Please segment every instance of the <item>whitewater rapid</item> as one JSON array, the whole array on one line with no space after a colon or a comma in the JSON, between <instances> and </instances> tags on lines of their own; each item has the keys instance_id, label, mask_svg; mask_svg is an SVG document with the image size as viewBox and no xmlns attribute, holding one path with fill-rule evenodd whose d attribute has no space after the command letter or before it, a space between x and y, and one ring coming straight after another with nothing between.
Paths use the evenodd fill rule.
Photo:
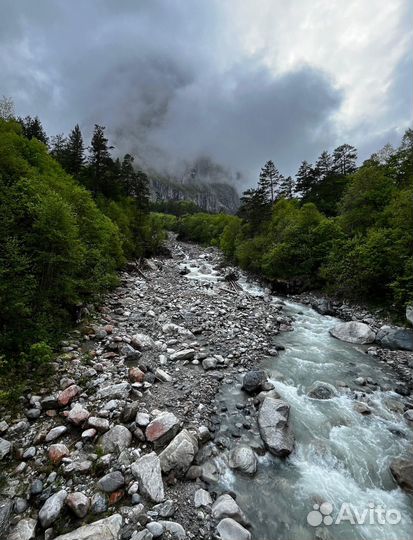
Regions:
<instances>
[{"instance_id":1,"label":"whitewater rapid","mask_svg":"<svg viewBox=\"0 0 413 540\"><path fill-rule=\"evenodd\" d=\"M286 347L276 358L265 358L260 367L266 369L277 393L291 405L291 422L296 440L295 448L289 459L279 459L268 453L260 457L257 474L251 478L240 475L227 467L224 459L219 460L222 474L220 480L221 486L236 493L238 502L252 525L252 534L254 540L309 540L315 538L341 540L411 540L413 536L413 515L412 498L399 488L391 477L389 466L392 460L406 455L413 446L412 430L402 417L402 398L391 390L394 375L387 366L365 352L367 348L338 341L329 335L329 330L338 320L333 317L320 315L310 307L272 296L272 302L285 302L284 312L294 318L294 331L274 335L274 343ZM331 505L330 517L335 521L343 504L352 505L361 512L381 507L400 514L400 523L370 523L368 519L362 524L354 524L349 520L315 527L307 522L308 513L326 502ZM223 385L217 400L226 404L227 410L222 416L223 425L230 422L232 416L241 414L235 405L247 399L241 388L241 379L233 385ZM189 271L187 277L208 284L219 281L219 273L203 258L194 261L186 260L183 264ZM329 400L315 400L307 396L308 389L316 381L329 382L340 390L339 395ZM242 274L239 283L248 294L264 296L265 289ZM372 409L372 414L365 416L356 410L353 391L360 392L359 397ZM368 389L358 387L354 380L359 376L370 379L376 384L370 394ZM258 448L261 444L253 430L240 441Z\"/></svg>"}]
</instances>

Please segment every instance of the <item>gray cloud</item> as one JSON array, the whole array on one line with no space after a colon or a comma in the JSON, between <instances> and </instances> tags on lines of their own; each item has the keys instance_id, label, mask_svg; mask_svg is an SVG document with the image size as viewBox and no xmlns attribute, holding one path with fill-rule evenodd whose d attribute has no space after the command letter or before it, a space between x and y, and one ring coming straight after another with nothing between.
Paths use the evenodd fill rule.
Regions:
<instances>
[{"instance_id":1,"label":"gray cloud","mask_svg":"<svg viewBox=\"0 0 413 540\"><path fill-rule=\"evenodd\" d=\"M70 130L78 121L88 137L94 123L104 124L119 152L133 152L143 164L171 173L182 171L183 164L206 155L230 170L242 172L244 185L254 183L260 166L268 159L274 159L284 173L295 173L301 159L313 160L322 150L342 141L337 139L341 130L336 117L347 95L336 83L334 73L326 72L322 65L302 62L278 73L269 67L260 54L245 50L243 39L232 20L236 12L230 13L219 0L168 0L134 1L96 0L63 2L58 0L26 1L0 0L0 7L7 16L0 19L0 94L12 95L19 114L39 114L50 134ZM406 82L406 65L395 66L395 76L391 94L396 101L379 135L370 127L372 140L383 138L395 128L394 121L406 112L405 99L412 89L399 91ZM346 131L358 138L358 127Z\"/></svg>"}]
</instances>

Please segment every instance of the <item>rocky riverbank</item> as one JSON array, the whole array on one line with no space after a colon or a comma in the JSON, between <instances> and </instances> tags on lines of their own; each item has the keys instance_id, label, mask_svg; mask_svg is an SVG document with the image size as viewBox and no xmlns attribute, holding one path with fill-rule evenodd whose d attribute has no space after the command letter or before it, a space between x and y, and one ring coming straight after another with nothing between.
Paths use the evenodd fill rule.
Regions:
<instances>
[{"instance_id":1,"label":"rocky riverbank","mask_svg":"<svg viewBox=\"0 0 413 540\"><path fill-rule=\"evenodd\" d=\"M264 372L259 369L261 363L279 354L275 335L292 330L293 319L285 313L283 301L273 302L264 288L261 295L250 294L236 285L234 269L225 268L217 250L171 241L168 247L172 257L148 261L144 270L133 265L121 275L122 283L61 345L61 351L50 368L50 377L39 392L22 396L23 409L17 417L3 410L0 426L0 456L2 467L0 515L0 536L9 540L52 539L66 540L99 539L149 540L153 538L249 540L251 526L232 493L225 492L218 481L220 460L241 475L255 475L258 457L268 452L282 459L294 450L294 434L289 423L290 406L274 391ZM393 386L406 401L399 412L409 411L413 364L412 353L379 348L374 343L367 352L396 370L400 377ZM236 413L226 414L227 405L222 399L222 389L242 383L245 396L235 404ZM359 389L355 396L360 414L370 414L370 409L364 405L364 397L377 388L375 380L356 380ZM367 324L375 337L383 322L366 313L353 313L347 318ZM307 394L313 399L328 399L337 394L333 385L317 384ZM409 470L402 464L395 464L394 476L413 487ZM208 280L193 280L188 269L194 263ZM314 304L317 299L308 297L301 302ZM248 435L257 432L256 442Z\"/></svg>"},{"instance_id":2,"label":"rocky riverbank","mask_svg":"<svg viewBox=\"0 0 413 540\"><path fill-rule=\"evenodd\" d=\"M218 283L207 286L186 278L184 268L187 257L217 265L220 259L216 251L171 242L172 258L148 261L145 271L133 268L121 275L122 284L88 320L83 322L62 344L61 352L50 367L50 377L39 392L22 396L23 409L17 418L2 410L0 450L2 468L0 536L12 540L38 538L80 539L86 538L147 540L151 538L213 538L217 532L224 538L249 538L249 533L243 526L242 513L232 498L210 489L212 472L207 462L213 447L207 443L213 438L219 421L214 396L220 384L256 365L264 355L278 355L269 342L277 332L291 330L291 320L282 313L282 303L275 305L265 299L234 291L224 280L224 271L217 267ZM233 427L239 431L249 428L245 425Z\"/></svg>"}]
</instances>

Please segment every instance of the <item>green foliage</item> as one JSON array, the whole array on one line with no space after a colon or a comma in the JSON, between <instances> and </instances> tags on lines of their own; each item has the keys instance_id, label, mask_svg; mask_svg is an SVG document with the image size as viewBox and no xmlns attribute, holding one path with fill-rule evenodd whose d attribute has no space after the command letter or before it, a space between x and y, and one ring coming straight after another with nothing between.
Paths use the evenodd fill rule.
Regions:
<instances>
[{"instance_id":1,"label":"green foliage","mask_svg":"<svg viewBox=\"0 0 413 540\"><path fill-rule=\"evenodd\" d=\"M182 218L177 225L178 239L195 241L205 245L219 245L225 227L233 221L239 219L234 216L224 214L220 214L210 215L212 214L199 213Z\"/></svg>"},{"instance_id":2,"label":"green foliage","mask_svg":"<svg viewBox=\"0 0 413 540\"><path fill-rule=\"evenodd\" d=\"M47 340L53 342L61 330L71 319L71 314L76 304L94 296L116 282L116 270L124 260L121 237L118 227L98 209L90 194L63 171L47 152L47 148L34 137L30 140L22 136L20 128L13 122L0 121L0 225L2 241L0 247L0 349L7 357L22 358L21 354L25 352L26 358L34 360L36 354L44 359L45 354L39 355L39 348L29 349L33 342Z\"/></svg>"},{"instance_id":3,"label":"green foliage","mask_svg":"<svg viewBox=\"0 0 413 540\"><path fill-rule=\"evenodd\" d=\"M303 162L297 175L297 189L302 199L280 199L273 206L269 203L271 180L277 173L270 174L268 163L263 170L257 188L246 191L241 199L239 218L232 217L226 224L223 216L210 216L203 214L182 218L177 225L181 238L219 246L227 256L242 267L271 279L299 281L304 288L323 288L332 294L351 299L386 305L401 314L406 304L413 301L413 132L408 129L399 148L395 150L389 147L374 155L357 170L355 164L357 154L355 148L347 144L336 148L332 156L326 152L322 153L314 166Z\"/></svg>"},{"instance_id":4,"label":"green foliage","mask_svg":"<svg viewBox=\"0 0 413 540\"><path fill-rule=\"evenodd\" d=\"M198 213L202 212L201 208L197 206L194 202L186 200L182 200L178 201L174 200L169 200L167 201L158 201L150 203L150 207L153 212L164 213L180 217L185 215Z\"/></svg>"}]
</instances>

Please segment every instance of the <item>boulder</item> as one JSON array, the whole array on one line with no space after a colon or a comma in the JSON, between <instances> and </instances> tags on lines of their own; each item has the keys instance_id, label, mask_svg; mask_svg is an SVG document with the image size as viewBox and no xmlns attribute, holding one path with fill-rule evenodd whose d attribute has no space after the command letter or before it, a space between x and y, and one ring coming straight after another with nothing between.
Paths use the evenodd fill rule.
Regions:
<instances>
[{"instance_id":1,"label":"boulder","mask_svg":"<svg viewBox=\"0 0 413 540\"><path fill-rule=\"evenodd\" d=\"M136 333L138 334L133 335L131 340L131 344L134 348L142 351L146 350L150 350L156 347L154 340L149 336L145 334L140 333Z\"/></svg>"},{"instance_id":2,"label":"boulder","mask_svg":"<svg viewBox=\"0 0 413 540\"><path fill-rule=\"evenodd\" d=\"M145 375L145 373L138 368L140 367L132 367L129 369L128 376L130 381L134 383L137 382L143 382Z\"/></svg>"},{"instance_id":3,"label":"boulder","mask_svg":"<svg viewBox=\"0 0 413 540\"><path fill-rule=\"evenodd\" d=\"M228 494L223 494L216 500L212 507L212 517L217 520L222 518L229 517L234 519L239 522L246 524L247 521L241 509L233 498Z\"/></svg>"},{"instance_id":4,"label":"boulder","mask_svg":"<svg viewBox=\"0 0 413 540\"><path fill-rule=\"evenodd\" d=\"M59 517L64 505L66 499L68 495L66 490L61 490L48 498L40 510L38 515L41 526L45 529L49 528Z\"/></svg>"},{"instance_id":5,"label":"boulder","mask_svg":"<svg viewBox=\"0 0 413 540\"><path fill-rule=\"evenodd\" d=\"M310 398L314 399L318 399L322 400L331 399L336 396L337 396L337 392L335 387L331 384L326 382L316 381L311 386L307 394Z\"/></svg>"},{"instance_id":6,"label":"boulder","mask_svg":"<svg viewBox=\"0 0 413 540\"><path fill-rule=\"evenodd\" d=\"M4 459L7 456L11 453L12 445L10 442L5 439L1 438L0 439L0 460Z\"/></svg>"},{"instance_id":7,"label":"boulder","mask_svg":"<svg viewBox=\"0 0 413 540\"><path fill-rule=\"evenodd\" d=\"M119 453L130 446L132 439L132 433L124 426L120 425L116 425L100 437L99 444L102 449L105 453Z\"/></svg>"},{"instance_id":8,"label":"boulder","mask_svg":"<svg viewBox=\"0 0 413 540\"><path fill-rule=\"evenodd\" d=\"M135 531L131 537L131 539L129 540L153 540L153 536L151 532L149 530L145 529L141 531Z\"/></svg>"},{"instance_id":9,"label":"boulder","mask_svg":"<svg viewBox=\"0 0 413 540\"><path fill-rule=\"evenodd\" d=\"M413 494L413 460L399 458L393 461L390 466L390 470L395 480L401 488Z\"/></svg>"},{"instance_id":10,"label":"boulder","mask_svg":"<svg viewBox=\"0 0 413 540\"><path fill-rule=\"evenodd\" d=\"M55 538L55 540L118 540L120 537L120 531L122 524L122 518L120 514L113 514L111 516L88 525L85 525L69 533L61 535Z\"/></svg>"},{"instance_id":11,"label":"boulder","mask_svg":"<svg viewBox=\"0 0 413 540\"><path fill-rule=\"evenodd\" d=\"M35 519L27 518L19 521L13 529L7 538L7 540L35 540L35 530L37 522Z\"/></svg>"},{"instance_id":12,"label":"boulder","mask_svg":"<svg viewBox=\"0 0 413 540\"><path fill-rule=\"evenodd\" d=\"M234 520L230 518L225 518L220 521L217 527L217 531L219 535L221 540L251 540L251 536L250 532L241 525Z\"/></svg>"},{"instance_id":13,"label":"boulder","mask_svg":"<svg viewBox=\"0 0 413 540\"><path fill-rule=\"evenodd\" d=\"M177 335L188 338L193 339L195 337L193 333L189 330L181 326L177 325L173 323L167 323L162 326L162 329L163 333L168 334Z\"/></svg>"},{"instance_id":14,"label":"boulder","mask_svg":"<svg viewBox=\"0 0 413 540\"><path fill-rule=\"evenodd\" d=\"M246 373L243 378L243 382L242 389L247 392L251 394L260 392L262 390L262 386L267 382L267 376L263 370L253 370Z\"/></svg>"},{"instance_id":15,"label":"boulder","mask_svg":"<svg viewBox=\"0 0 413 540\"><path fill-rule=\"evenodd\" d=\"M166 521L160 520L159 522L163 527L165 532L167 532L168 536L166 537L170 538L169 537L173 540L185 540L186 538L186 533L183 527L178 523L170 521Z\"/></svg>"},{"instance_id":16,"label":"boulder","mask_svg":"<svg viewBox=\"0 0 413 540\"><path fill-rule=\"evenodd\" d=\"M13 506L13 501L9 499L7 500L0 501L0 538L2 538L6 533L8 529L12 512Z\"/></svg>"},{"instance_id":17,"label":"boulder","mask_svg":"<svg viewBox=\"0 0 413 540\"><path fill-rule=\"evenodd\" d=\"M198 508L204 506L206 507L211 505L212 504L212 500L211 496L208 491L205 490L201 488L195 492L194 497L194 504L195 508Z\"/></svg>"},{"instance_id":18,"label":"boulder","mask_svg":"<svg viewBox=\"0 0 413 540\"><path fill-rule=\"evenodd\" d=\"M334 310L330 301L324 298L320 299L318 299L312 302L311 306L314 310L323 315L334 315Z\"/></svg>"},{"instance_id":19,"label":"boulder","mask_svg":"<svg viewBox=\"0 0 413 540\"><path fill-rule=\"evenodd\" d=\"M155 521L156 522L149 522L146 526L147 529L151 534L153 538L158 538L162 535L164 531L163 527L160 523Z\"/></svg>"},{"instance_id":20,"label":"boulder","mask_svg":"<svg viewBox=\"0 0 413 540\"><path fill-rule=\"evenodd\" d=\"M60 393L57 399L58 403L58 405L62 407L67 405L80 393L80 389L77 385L73 384L72 384Z\"/></svg>"},{"instance_id":21,"label":"boulder","mask_svg":"<svg viewBox=\"0 0 413 540\"><path fill-rule=\"evenodd\" d=\"M58 444L53 444L49 447L48 454L50 461L55 465L59 464L62 460L65 457L69 456L70 452L68 448L63 444L62 444L56 443Z\"/></svg>"},{"instance_id":22,"label":"boulder","mask_svg":"<svg viewBox=\"0 0 413 540\"><path fill-rule=\"evenodd\" d=\"M132 464L131 468L133 476L139 481L142 493L154 502L160 502L164 500L164 489L161 471L160 461L155 451L140 458L134 463Z\"/></svg>"},{"instance_id":23,"label":"boulder","mask_svg":"<svg viewBox=\"0 0 413 540\"><path fill-rule=\"evenodd\" d=\"M87 514L89 510L90 506L90 501L88 497L84 494L80 492L75 492L69 494L66 500L66 504L70 509L78 518L83 519Z\"/></svg>"},{"instance_id":24,"label":"boulder","mask_svg":"<svg viewBox=\"0 0 413 540\"><path fill-rule=\"evenodd\" d=\"M197 439L184 428L169 444L160 454L159 457L162 473L167 473L173 470L178 475L182 475L186 473L193 461L195 456L198 451Z\"/></svg>"},{"instance_id":25,"label":"boulder","mask_svg":"<svg viewBox=\"0 0 413 540\"><path fill-rule=\"evenodd\" d=\"M189 349L183 349L174 353L173 352L170 356L171 361L182 360L191 359L195 357L195 350L191 348L187 348Z\"/></svg>"},{"instance_id":26,"label":"boulder","mask_svg":"<svg viewBox=\"0 0 413 540\"><path fill-rule=\"evenodd\" d=\"M100 389L97 394L98 399L107 399L105 398L114 399L126 399L131 391L131 386L128 382L119 383L114 385L110 385Z\"/></svg>"},{"instance_id":27,"label":"boulder","mask_svg":"<svg viewBox=\"0 0 413 540\"><path fill-rule=\"evenodd\" d=\"M357 344L366 344L373 343L376 337L374 332L370 328L367 324L361 322L355 321L350 321L348 322L341 322L337 324L331 329L329 331L330 334L337 339L347 342Z\"/></svg>"},{"instance_id":28,"label":"boulder","mask_svg":"<svg viewBox=\"0 0 413 540\"><path fill-rule=\"evenodd\" d=\"M208 357L202 360L202 366L206 371L209 370L215 369L217 366L217 359L214 357Z\"/></svg>"},{"instance_id":29,"label":"boulder","mask_svg":"<svg viewBox=\"0 0 413 540\"><path fill-rule=\"evenodd\" d=\"M391 327L386 325L381 327L377 334L376 338L376 342L382 347L391 349L396 350L402 350L413 351L413 330L404 328L396 327Z\"/></svg>"},{"instance_id":30,"label":"boulder","mask_svg":"<svg viewBox=\"0 0 413 540\"><path fill-rule=\"evenodd\" d=\"M97 488L107 493L111 493L115 491L124 486L125 482L123 474L119 471L115 471L109 473L100 479L97 483Z\"/></svg>"},{"instance_id":31,"label":"boulder","mask_svg":"<svg viewBox=\"0 0 413 540\"><path fill-rule=\"evenodd\" d=\"M148 441L155 443L156 446L161 446L167 443L175 436L179 429L180 423L177 417L172 413L168 412L164 412L155 417L148 425L146 429L146 437Z\"/></svg>"},{"instance_id":32,"label":"boulder","mask_svg":"<svg viewBox=\"0 0 413 540\"><path fill-rule=\"evenodd\" d=\"M109 420L105 418L102 418L93 416L88 418L88 426L94 430L95 431L102 432L102 433L109 430Z\"/></svg>"},{"instance_id":33,"label":"boulder","mask_svg":"<svg viewBox=\"0 0 413 540\"><path fill-rule=\"evenodd\" d=\"M282 457L288 456L292 452L294 445L294 436L288 421L289 419L290 406L284 400L267 397L263 401L260 408L258 418L258 424L261 437L270 452L277 456Z\"/></svg>"},{"instance_id":34,"label":"boulder","mask_svg":"<svg viewBox=\"0 0 413 540\"><path fill-rule=\"evenodd\" d=\"M76 426L80 426L82 424L89 418L90 414L85 408L83 408L81 404L76 404L70 411L67 417L68 421Z\"/></svg>"},{"instance_id":35,"label":"boulder","mask_svg":"<svg viewBox=\"0 0 413 540\"><path fill-rule=\"evenodd\" d=\"M238 446L230 451L228 462L230 468L237 470L246 474L252 475L256 473L257 467L257 459L256 455L252 449L248 446Z\"/></svg>"},{"instance_id":36,"label":"boulder","mask_svg":"<svg viewBox=\"0 0 413 540\"><path fill-rule=\"evenodd\" d=\"M65 426L57 426L53 428L52 428L47 434L45 438L45 442L50 442L57 439L58 438L65 434L68 430L69 429Z\"/></svg>"}]
</instances>

